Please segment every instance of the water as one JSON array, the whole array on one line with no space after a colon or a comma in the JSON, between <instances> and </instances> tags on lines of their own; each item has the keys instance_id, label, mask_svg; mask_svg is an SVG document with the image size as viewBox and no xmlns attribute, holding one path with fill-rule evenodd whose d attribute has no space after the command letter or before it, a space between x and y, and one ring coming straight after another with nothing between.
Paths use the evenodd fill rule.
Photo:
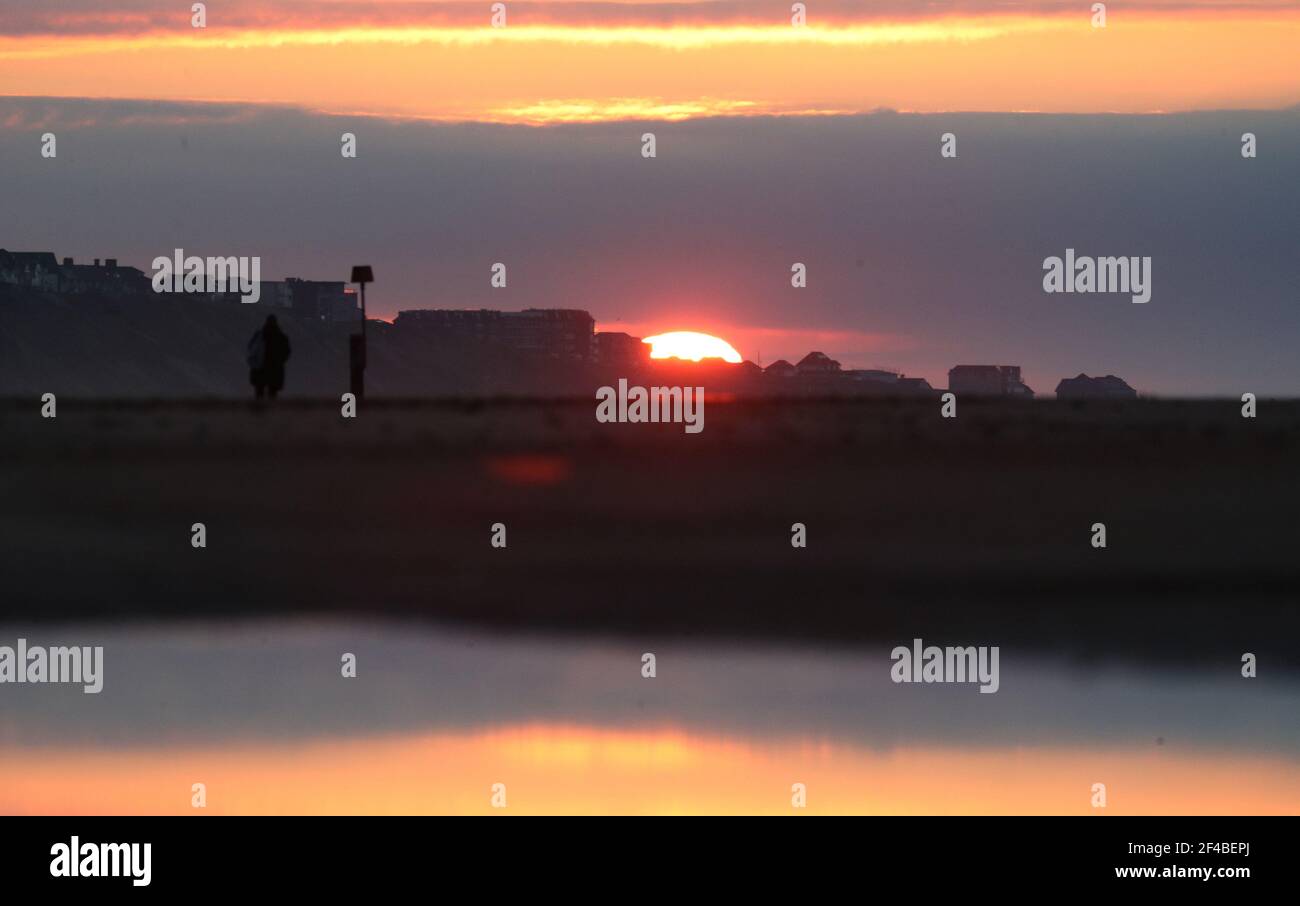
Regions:
<instances>
[{"instance_id":1,"label":"water","mask_svg":"<svg viewBox=\"0 0 1300 906\"><path fill-rule=\"evenodd\" d=\"M1000 692L980 695L975 685L896 685L889 681L889 648L827 649L690 644L675 640L637 646L617 640L495 636L403 623L348 624L295 621L42 629L0 626L0 643L104 645L104 690L89 696L78 686L0 685L0 811L7 813L192 813L193 783L205 784L208 813L492 813L493 784L505 784L507 812L611 813L752 812L791 813L792 786L804 783L809 813L1092 813L1093 783L1106 784L1107 813L1300 813L1300 676L1245 678L1228 662L1221 674L1071 665L1002 650ZM342 678L339 660L345 651L357 655L357 677ZM657 677L641 677L642 653L656 654Z\"/></svg>"}]
</instances>

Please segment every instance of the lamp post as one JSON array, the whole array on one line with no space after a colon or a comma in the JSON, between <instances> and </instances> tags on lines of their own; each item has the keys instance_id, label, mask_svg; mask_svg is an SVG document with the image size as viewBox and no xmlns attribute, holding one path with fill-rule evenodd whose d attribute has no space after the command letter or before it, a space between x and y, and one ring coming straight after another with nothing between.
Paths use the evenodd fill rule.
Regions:
<instances>
[{"instance_id":1,"label":"lamp post","mask_svg":"<svg viewBox=\"0 0 1300 906\"><path fill-rule=\"evenodd\" d=\"M350 282L360 284L361 320L361 333L350 335L349 339L351 391L359 403L364 397L364 373L366 365L366 314L365 291L366 284L375 280L371 266L353 266Z\"/></svg>"}]
</instances>

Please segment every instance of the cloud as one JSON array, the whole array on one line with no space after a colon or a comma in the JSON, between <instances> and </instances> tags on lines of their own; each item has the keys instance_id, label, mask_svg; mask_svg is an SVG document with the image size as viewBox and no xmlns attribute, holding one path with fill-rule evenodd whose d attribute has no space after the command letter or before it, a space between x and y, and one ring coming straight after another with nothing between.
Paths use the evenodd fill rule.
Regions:
<instances>
[{"instance_id":1,"label":"cloud","mask_svg":"<svg viewBox=\"0 0 1300 906\"><path fill-rule=\"evenodd\" d=\"M139 125L163 125L178 126L211 123L225 124L246 123L276 111L274 106L222 103L204 103L130 99L108 100L77 98L29 98L0 96L0 127L14 131L74 130Z\"/></svg>"},{"instance_id":2,"label":"cloud","mask_svg":"<svg viewBox=\"0 0 1300 906\"><path fill-rule=\"evenodd\" d=\"M1240 10L1196 16L1124 8L1122 21L1099 35L1080 14L1034 15L1056 4L1004 6L978 16L967 2L924 6L925 15L901 14L902 6L879 4L835 22L835 5L814 7L821 18L810 28L790 28L787 9L723 4L510 4L510 26L489 27L484 6L475 2L473 23L454 21L468 6L394 2L211 5L208 29L190 28L187 20L155 26L158 6L140 1L110 16L92 5L60 0L52 5L17 6L0 44L0 85L11 95L287 104L327 112L448 121L510 122L534 125L631 120L673 121L703 117L858 113L874 109L1123 112L1280 106L1300 101L1300 77L1288 61L1300 34L1300 10L1268 6L1270 18L1246 17ZM23 33L44 21L51 33ZM668 27L655 16L683 16ZM168 2L167 16L189 7Z\"/></svg>"},{"instance_id":3,"label":"cloud","mask_svg":"<svg viewBox=\"0 0 1300 906\"><path fill-rule=\"evenodd\" d=\"M264 0L227 0L208 4L208 29L286 31L426 27L480 28L489 25L489 4L481 2L423 2L419 0L335 0L269 3ZM551 25L584 28L645 27L657 29L715 26L789 25L791 14L788 0L726 0L695 2L535 2L509 0L507 7L509 25L530 26ZM172 0L119 0L108 10L101 0L3 0L3 35L130 35L190 28L190 5ZM944 17L1088 16L1077 0L1031 0L1011 4L998 0L934 0L923 4L902 0L818 0L808 6L809 23L840 26L887 21L903 22ZM1295 9L1287 0L1140 0L1124 4L1123 14L1268 13Z\"/></svg>"}]
</instances>

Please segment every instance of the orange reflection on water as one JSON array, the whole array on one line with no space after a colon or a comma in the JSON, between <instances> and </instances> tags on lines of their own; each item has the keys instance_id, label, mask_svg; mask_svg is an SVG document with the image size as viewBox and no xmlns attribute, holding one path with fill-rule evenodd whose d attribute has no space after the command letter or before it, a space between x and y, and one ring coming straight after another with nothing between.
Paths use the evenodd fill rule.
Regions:
<instances>
[{"instance_id":1,"label":"orange reflection on water","mask_svg":"<svg viewBox=\"0 0 1300 906\"><path fill-rule=\"evenodd\" d=\"M112 814L201 813L191 806L191 784L206 784L208 814L286 813L625 814L724 813L1133 814L1300 814L1300 764L1280 757L1148 747L1085 749L1063 748L908 748L877 750L814 742L759 743L694 735L678 730L612 730L566 725L530 724L480 732L456 732L302 744L64 750L0 748L0 811L7 813ZM1105 782L1109 801L1105 810L1090 807L1091 785ZM791 808L791 784L807 784L807 809ZM506 783L507 808L492 809L490 799L493 783Z\"/></svg>"}]
</instances>

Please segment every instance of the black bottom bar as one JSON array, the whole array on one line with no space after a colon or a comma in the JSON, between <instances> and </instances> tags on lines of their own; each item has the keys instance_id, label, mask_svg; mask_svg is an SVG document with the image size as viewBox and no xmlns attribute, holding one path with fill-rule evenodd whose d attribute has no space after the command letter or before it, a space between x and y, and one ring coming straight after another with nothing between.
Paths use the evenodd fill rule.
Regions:
<instances>
[{"instance_id":1,"label":"black bottom bar","mask_svg":"<svg viewBox=\"0 0 1300 906\"><path fill-rule=\"evenodd\" d=\"M701 882L734 892L790 884L811 891L839 879L863 890L907 884L920 892L967 888L972 891L1065 890L1078 885L1137 886L1183 892L1194 887L1229 894L1251 881L1283 882L1292 870L1284 865L1296 825L1279 818L862 818L812 826L781 822L729 822L727 826L643 821L601 825L571 823L560 833L529 822L449 822L432 818L25 818L0 821L6 890L39 887L42 891L203 893L275 891L336 896L349 890L373 892L435 882L447 895L460 883L498 892L523 888L533 895L585 889L637 891L677 883L698 887ZM72 877L65 853L75 838L87 870L104 854L104 871L118 858L118 877ZM147 886L143 864L127 861L123 850L86 849L87 844L149 843Z\"/></svg>"}]
</instances>

